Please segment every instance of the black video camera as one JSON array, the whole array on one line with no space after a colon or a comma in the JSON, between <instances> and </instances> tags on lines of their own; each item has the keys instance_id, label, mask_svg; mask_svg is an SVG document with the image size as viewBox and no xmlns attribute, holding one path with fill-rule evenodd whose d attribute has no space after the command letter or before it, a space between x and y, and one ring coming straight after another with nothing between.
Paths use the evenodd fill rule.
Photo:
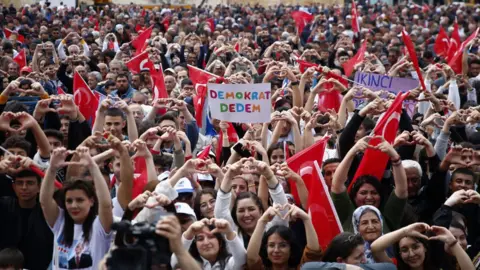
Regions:
<instances>
[{"instance_id":1,"label":"black video camera","mask_svg":"<svg viewBox=\"0 0 480 270\"><path fill-rule=\"evenodd\" d=\"M112 230L117 231L117 234L123 234L123 240L124 246L119 246L117 249L113 250L111 255L107 260L106 264L108 269L121 270L148 270L162 268L166 265L168 270L172 253L171 253L168 239L160 236L155 233L155 225L145 222L137 223L133 225L127 220L112 224Z\"/></svg>"}]
</instances>

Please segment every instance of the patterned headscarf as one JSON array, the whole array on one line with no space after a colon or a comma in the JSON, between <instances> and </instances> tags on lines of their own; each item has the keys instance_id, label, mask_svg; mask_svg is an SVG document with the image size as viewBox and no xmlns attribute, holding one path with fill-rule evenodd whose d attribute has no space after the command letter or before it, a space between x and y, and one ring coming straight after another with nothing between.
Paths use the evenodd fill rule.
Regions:
<instances>
[{"instance_id":1,"label":"patterned headscarf","mask_svg":"<svg viewBox=\"0 0 480 270\"><path fill-rule=\"evenodd\" d=\"M354 232L355 234L359 234L360 217L364 214L364 212L368 210L372 211L376 214L380 221L381 225L381 235L383 235L383 219L381 214L379 210L375 207L371 205L365 205L357 208L354 212L352 217L352 221ZM365 241L364 248L365 246L365 255L367 263L375 263L372 252L371 251L371 243Z\"/></svg>"}]
</instances>

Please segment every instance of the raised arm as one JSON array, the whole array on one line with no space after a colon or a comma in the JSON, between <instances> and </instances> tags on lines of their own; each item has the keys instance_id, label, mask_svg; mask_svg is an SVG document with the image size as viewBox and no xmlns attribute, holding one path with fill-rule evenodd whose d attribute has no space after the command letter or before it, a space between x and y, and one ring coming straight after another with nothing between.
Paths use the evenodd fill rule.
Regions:
<instances>
[{"instance_id":1,"label":"raised arm","mask_svg":"<svg viewBox=\"0 0 480 270\"><path fill-rule=\"evenodd\" d=\"M364 137L357 142L348 152L342 161L337 168L333 176L331 190L332 193L339 194L346 191L345 181L346 182L348 178L348 171L350 167L353 160L357 153L365 151L368 147L367 139L370 137Z\"/></svg>"},{"instance_id":2,"label":"raised arm","mask_svg":"<svg viewBox=\"0 0 480 270\"><path fill-rule=\"evenodd\" d=\"M128 139L132 142L138 139L138 131L133 113L130 109L128 105L124 100L121 100L116 102L116 106L124 112L126 116L127 121L127 125Z\"/></svg>"},{"instance_id":3,"label":"raised arm","mask_svg":"<svg viewBox=\"0 0 480 270\"><path fill-rule=\"evenodd\" d=\"M132 200L133 185L134 177L134 168L132 160L131 160L127 149L117 137L111 135L108 140L112 149L116 150L119 156L116 158L120 158L120 169L121 181L118 190L117 195L118 201L123 210L128 207L128 203Z\"/></svg>"},{"instance_id":4,"label":"raised arm","mask_svg":"<svg viewBox=\"0 0 480 270\"><path fill-rule=\"evenodd\" d=\"M41 184L40 193L39 199L45 219L49 226L53 228L56 220L59 214L59 209L57 204L53 197L55 189L54 184L56 173L59 168L69 165L65 161L66 157L72 152L67 151L64 147L53 150L52 155L50 161L50 166L47 168L45 176Z\"/></svg>"},{"instance_id":5,"label":"raised arm","mask_svg":"<svg viewBox=\"0 0 480 270\"><path fill-rule=\"evenodd\" d=\"M133 159L136 157L142 157L145 159L146 165L147 174L148 182L157 180L157 174L155 169L155 165L153 159L153 157L146 144L143 140L137 139L139 140L137 140L133 142L133 146L136 150L136 151L135 155L131 158Z\"/></svg>"},{"instance_id":6,"label":"raised arm","mask_svg":"<svg viewBox=\"0 0 480 270\"><path fill-rule=\"evenodd\" d=\"M301 176L296 173L288 167L287 163L283 163L280 167L281 171L285 178L290 179L294 181L296 186L299 198L300 198L301 206L303 209L307 209L307 202L309 194L308 190Z\"/></svg>"},{"instance_id":7,"label":"raised arm","mask_svg":"<svg viewBox=\"0 0 480 270\"><path fill-rule=\"evenodd\" d=\"M258 266L258 263L261 263L260 251L262 240L262 238L266 228L266 225L271 221L272 221L275 216L281 216L281 215L278 209L274 207L269 207L263 214L257 222L255 229L250 239L247 249L247 265L249 269L255 269L256 266Z\"/></svg>"},{"instance_id":8,"label":"raised arm","mask_svg":"<svg viewBox=\"0 0 480 270\"><path fill-rule=\"evenodd\" d=\"M383 141L377 145L377 149L385 153L390 157L391 161L393 174L395 185L395 194L398 198L403 199L408 198L408 187L406 174L402 164L400 155L398 154L391 144L390 144L382 137L379 138ZM379 137L374 137L377 138Z\"/></svg>"},{"instance_id":9,"label":"raised arm","mask_svg":"<svg viewBox=\"0 0 480 270\"><path fill-rule=\"evenodd\" d=\"M81 146L77 148L76 152L77 152L80 158L80 162L87 167L93 179L93 180L98 201L98 216L104 230L108 234L111 230L111 226L113 222L112 203L108 187L98 166L91 156L89 152L89 148Z\"/></svg>"},{"instance_id":10,"label":"raised arm","mask_svg":"<svg viewBox=\"0 0 480 270\"><path fill-rule=\"evenodd\" d=\"M103 129L105 121L105 113L109 107L109 106L113 105L113 101L111 99L107 98L108 99L103 100L100 105L97 111L96 116L95 122L92 129L92 134L96 133L94 132L99 132L103 133Z\"/></svg>"},{"instance_id":11,"label":"raised arm","mask_svg":"<svg viewBox=\"0 0 480 270\"><path fill-rule=\"evenodd\" d=\"M197 270L201 270L201 268L197 261L191 256L187 249L185 249L182 243L182 228L178 219L178 218L173 215L162 218L157 222L155 233L169 240L169 244L171 252L175 255L178 262L178 266L182 269Z\"/></svg>"},{"instance_id":12,"label":"raised arm","mask_svg":"<svg viewBox=\"0 0 480 270\"><path fill-rule=\"evenodd\" d=\"M42 129L39 125L35 118L26 112L21 112L16 114L16 118L17 118L21 125L20 131L21 130L31 129L36 141L38 148L39 153L41 158L46 158L50 157L51 147L48 139Z\"/></svg>"},{"instance_id":13,"label":"raised arm","mask_svg":"<svg viewBox=\"0 0 480 270\"><path fill-rule=\"evenodd\" d=\"M389 233L382 236L373 242L371 246L371 250L376 262L382 262L391 263L392 261L387 255L386 251L389 247L393 246L398 242L405 237L416 237L426 239L428 240L428 237L424 233L429 230L430 227L424 223L415 223L408 226L398 230Z\"/></svg>"},{"instance_id":14,"label":"raised arm","mask_svg":"<svg viewBox=\"0 0 480 270\"><path fill-rule=\"evenodd\" d=\"M474 270L475 268L472 262L467 253L463 249L458 241L455 237L449 230L444 227L436 226L432 226L431 231L437 236L430 237L429 240L437 240L442 241L453 256L455 256L458 264L462 270Z\"/></svg>"}]
</instances>

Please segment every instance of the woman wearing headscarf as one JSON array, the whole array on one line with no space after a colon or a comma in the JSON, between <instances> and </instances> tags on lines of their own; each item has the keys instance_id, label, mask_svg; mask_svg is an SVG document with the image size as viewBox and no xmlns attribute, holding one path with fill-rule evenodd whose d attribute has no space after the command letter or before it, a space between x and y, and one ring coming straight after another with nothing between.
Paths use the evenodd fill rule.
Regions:
<instances>
[{"instance_id":1,"label":"woman wearing headscarf","mask_svg":"<svg viewBox=\"0 0 480 270\"><path fill-rule=\"evenodd\" d=\"M375 261L370 247L373 242L381 236L383 235L383 220L382 216L380 212L376 207L369 205L365 205L357 208L354 212L352 218L353 229L355 234L361 235L364 241L366 263L375 263ZM394 256L390 251L389 255L390 255Z\"/></svg>"}]
</instances>

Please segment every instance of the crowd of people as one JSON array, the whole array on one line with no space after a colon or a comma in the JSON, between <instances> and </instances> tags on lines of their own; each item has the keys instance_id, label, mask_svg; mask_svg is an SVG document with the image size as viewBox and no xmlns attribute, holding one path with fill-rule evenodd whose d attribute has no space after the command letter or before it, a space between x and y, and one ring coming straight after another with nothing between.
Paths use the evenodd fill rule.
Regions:
<instances>
[{"instance_id":1,"label":"crowd of people","mask_svg":"<svg viewBox=\"0 0 480 270\"><path fill-rule=\"evenodd\" d=\"M129 221L133 224L153 224L153 239L168 239L168 247L151 255L150 269L463 269L480 269L480 198L477 175L480 170L480 78L480 43L476 37L463 47L460 73L436 49L436 40L442 29L463 41L480 27L480 7L460 4L430 6L407 3L393 5L358 2L354 13L349 6L259 6L240 5L175 8L160 6L149 10L135 4L94 7L82 3L76 8L61 5L53 8L48 2L17 7L0 5L0 78L0 269L115 269L115 252L135 243L135 237L113 230L115 222ZM207 111L199 124L197 104L205 95L192 80L191 67L210 72L213 82L231 84L270 83L272 118L266 123L232 123L216 119ZM426 89L419 85L405 95L415 109L402 109L396 139L372 146L372 131L397 96L353 83L355 71L419 80L415 61L407 52L402 35L404 28L412 40ZM325 137L329 137L320 167L341 231L324 248L319 241L327 231L318 230L309 209L309 198L315 195L298 172L285 162ZM168 97L159 98L152 67L133 72L125 65L140 53L146 51L156 73L160 70ZM80 76L99 100L98 108L91 102L95 117L87 116L76 95L75 76ZM378 151L389 158L382 177L356 174L362 162L381 167L377 160L364 158L366 150ZM311 14L314 18L300 28L291 13L300 10ZM327 106L324 93L338 93L338 106ZM152 32L141 49L134 41L153 26ZM354 67L348 67L363 45L367 50ZM123 260L138 259L126 251Z\"/></svg>"}]
</instances>

